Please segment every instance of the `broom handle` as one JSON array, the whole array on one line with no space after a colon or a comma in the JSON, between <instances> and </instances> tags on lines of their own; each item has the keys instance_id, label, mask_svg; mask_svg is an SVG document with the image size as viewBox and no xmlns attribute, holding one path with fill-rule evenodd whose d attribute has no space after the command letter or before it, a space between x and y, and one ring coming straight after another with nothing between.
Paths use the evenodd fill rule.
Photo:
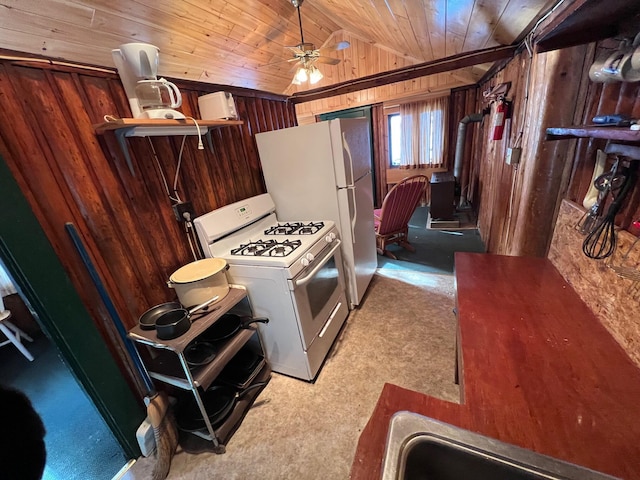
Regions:
<instances>
[{"instance_id":1,"label":"broom handle","mask_svg":"<svg viewBox=\"0 0 640 480\"><path fill-rule=\"evenodd\" d=\"M82 260L90 275L97 290L125 346L134 365L147 389L148 393L154 392L155 388L152 381L142 363L138 352L130 340L127 336L127 332L120 318L110 297L107 292L101 279L73 223L67 222L65 227L81 257Z\"/></svg>"}]
</instances>

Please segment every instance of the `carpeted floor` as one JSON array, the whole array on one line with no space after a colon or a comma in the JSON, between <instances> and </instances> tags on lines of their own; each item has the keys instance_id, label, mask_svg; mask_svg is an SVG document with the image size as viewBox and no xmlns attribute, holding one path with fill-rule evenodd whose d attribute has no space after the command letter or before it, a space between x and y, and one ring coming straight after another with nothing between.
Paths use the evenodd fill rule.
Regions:
<instances>
[{"instance_id":1,"label":"carpeted floor","mask_svg":"<svg viewBox=\"0 0 640 480\"><path fill-rule=\"evenodd\" d=\"M259 478L266 480L307 479L347 479L359 436L373 410L384 383L388 382L454 402L459 400L459 388L454 383L454 337L455 333L453 263L453 251L484 251L476 230L464 230L458 235L426 230L426 208L417 211L412 220L411 241L417 248L416 253L398 252L398 261L379 256L379 268L359 309L352 311L317 380L312 384L274 373L271 381L228 444L224 456L207 453L192 455L179 451L174 458L168 480L218 478L244 480ZM137 462L125 478L140 480L148 478L152 465L151 458Z\"/></svg>"},{"instance_id":2,"label":"carpeted floor","mask_svg":"<svg viewBox=\"0 0 640 480\"><path fill-rule=\"evenodd\" d=\"M47 460L43 480L110 480L125 463L125 455L109 429L75 379L59 357L56 349L44 335L38 335L33 343L27 343L27 347L34 357L34 362L29 362L11 344L0 349L0 382L23 391L30 399L34 407L41 417L46 429L45 443L47 450Z\"/></svg>"},{"instance_id":3,"label":"carpeted floor","mask_svg":"<svg viewBox=\"0 0 640 480\"><path fill-rule=\"evenodd\" d=\"M378 266L382 268L402 268L424 272L452 274L454 270L454 255L455 251L478 252L484 252L485 248L478 231L474 228L475 220L470 212L463 214L467 221L462 223L459 230L445 229L426 229L428 218L428 207L418 207L412 217L409 224L409 241L416 248L416 252L412 253L396 245L389 246L388 250L397 255L397 260L392 260L386 257L379 257Z\"/></svg>"}]
</instances>

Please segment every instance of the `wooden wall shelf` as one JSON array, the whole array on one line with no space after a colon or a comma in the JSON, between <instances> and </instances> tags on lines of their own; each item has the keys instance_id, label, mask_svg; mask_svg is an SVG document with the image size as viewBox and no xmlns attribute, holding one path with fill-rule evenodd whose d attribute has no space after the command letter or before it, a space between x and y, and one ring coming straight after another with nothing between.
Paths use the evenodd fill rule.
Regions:
<instances>
[{"instance_id":1,"label":"wooden wall shelf","mask_svg":"<svg viewBox=\"0 0 640 480\"><path fill-rule=\"evenodd\" d=\"M640 131L636 130L631 130L627 127L607 127L592 125L584 126L560 127L546 128L546 140L558 140L574 138L596 138L621 141L634 142L640 142Z\"/></svg>"},{"instance_id":2,"label":"wooden wall shelf","mask_svg":"<svg viewBox=\"0 0 640 480\"><path fill-rule=\"evenodd\" d=\"M244 122L240 120L202 120L196 119L197 125L190 119L152 119L120 118L93 125L97 134L103 134L108 131L113 131L115 134L128 166L131 174L135 176L132 161L125 141L126 137L174 136L193 135L206 136L209 147L213 153L213 148L210 131L217 128L242 125Z\"/></svg>"},{"instance_id":3,"label":"wooden wall shelf","mask_svg":"<svg viewBox=\"0 0 640 480\"><path fill-rule=\"evenodd\" d=\"M543 52L593 42L613 37L626 31L629 26L634 33L638 30L635 26L640 10L640 3L632 0L574 0L570 2L565 2L565 6L545 24L543 23L537 33L536 44L536 51Z\"/></svg>"},{"instance_id":4,"label":"wooden wall shelf","mask_svg":"<svg viewBox=\"0 0 640 480\"><path fill-rule=\"evenodd\" d=\"M163 132L170 131L171 128L180 127L192 127L195 131L197 130L193 121L189 119L172 120L158 119L121 118L111 121L107 121L94 125L96 133L101 134L105 132L127 128L144 127L147 132L157 131L156 136L167 135L171 135ZM202 130L237 125L242 125L244 122L240 120L203 120L195 119ZM148 134L144 136L152 136L152 134Z\"/></svg>"}]
</instances>

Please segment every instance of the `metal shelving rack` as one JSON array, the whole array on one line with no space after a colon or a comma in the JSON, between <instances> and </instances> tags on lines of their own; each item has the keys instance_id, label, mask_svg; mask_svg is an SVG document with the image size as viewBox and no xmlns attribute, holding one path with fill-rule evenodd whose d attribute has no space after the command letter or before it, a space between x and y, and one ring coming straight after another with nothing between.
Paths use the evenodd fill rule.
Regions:
<instances>
[{"instance_id":1,"label":"metal shelving rack","mask_svg":"<svg viewBox=\"0 0 640 480\"><path fill-rule=\"evenodd\" d=\"M239 399L229 417L216 429L212 425L198 389L207 389L215 380L229 361L249 342L253 342L264 356L264 351L255 326L248 326L242 329L230 339L221 345L214 359L209 363L191 370L184 353L187 346L226 313L238 308L251 312L245 287L238 285L231 285L229 292L222 300L212 306L211 311L205 315L194 320L188 331L179 337L169 340L162 340L158 338L155 330L142 330L139 325L128 331L128 337L134 341L143 361L144 367L151 378L184 390L191 390L206 425L206 431L190 433L212 442L216 453L225 453L224 444L237 428L255 399L264 387L257 388ZM250 383L268 382L272 373L269 366L264 360L259 371ZM146 352L141 346L148 347Z\"/></svg>"}]
</instances>

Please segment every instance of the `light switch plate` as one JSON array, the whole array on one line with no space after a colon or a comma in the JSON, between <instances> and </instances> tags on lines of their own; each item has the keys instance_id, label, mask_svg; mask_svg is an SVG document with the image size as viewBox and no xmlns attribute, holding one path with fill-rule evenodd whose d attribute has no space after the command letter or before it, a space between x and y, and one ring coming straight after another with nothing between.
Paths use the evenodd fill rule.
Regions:
<instances>
[{"instance_id":1,"label":"light switch plate","mask_svg":"<svg viewBox=\"0 0 640 480\"><path fill-rule=\"evenodd\" d=\"M515 165L519 163L520 161L521 154L522 150L520 147L516 147L512 148L507 148L506 161L507 165Z\"/></svg>"}]
</instances>

